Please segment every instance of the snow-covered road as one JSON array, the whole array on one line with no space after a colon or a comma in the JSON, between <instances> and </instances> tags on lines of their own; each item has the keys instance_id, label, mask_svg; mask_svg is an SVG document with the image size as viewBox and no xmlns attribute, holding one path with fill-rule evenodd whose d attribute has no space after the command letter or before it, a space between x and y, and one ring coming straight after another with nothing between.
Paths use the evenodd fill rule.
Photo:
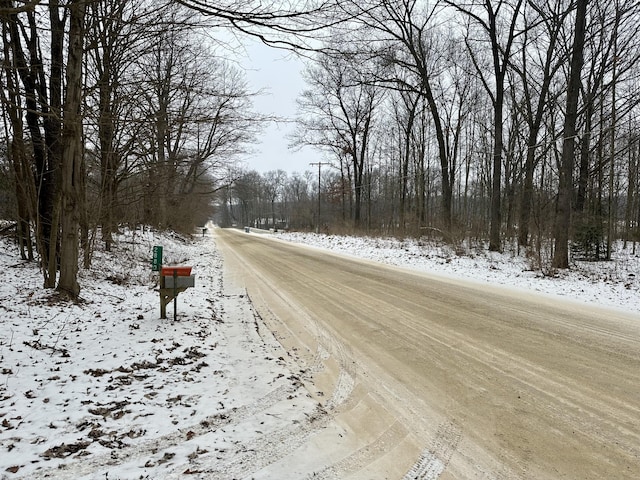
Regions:
<instances>
[{"instance_id":1,"label":"snow-covered road","mask_svg":"<svg viewBox=\"0 0 640 480\"><path fill-rule=\"evenodd\" d=\"M470 478L480 473L489 478L634 478L640 460L640 400L636 394L640 378L640 324L636 316L541 295L452 278L437 277L328 253L233 231L219 232L219 242L233 271L245 270L244 283L258 310L277 337L303 368L325 351L324 368L306 378L308 388L346 430L353 450L343 450L340 463L327 465L323 471L338 473L334 478L401 478L404 472L417 470L414 463L423 451L422 464L435 465L437 461L450 478ZM345 377L351 391L344 393Z\"/></svg>"}]
</instances>

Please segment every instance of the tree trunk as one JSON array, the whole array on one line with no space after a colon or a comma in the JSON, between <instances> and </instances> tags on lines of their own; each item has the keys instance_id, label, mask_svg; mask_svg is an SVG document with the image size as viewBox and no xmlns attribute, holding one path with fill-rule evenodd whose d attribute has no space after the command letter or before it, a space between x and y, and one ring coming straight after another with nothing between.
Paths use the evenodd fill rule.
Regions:
<instances>
[{"instance_id":1,"label":"tree trunk","mask_svg":"<svg viewBox=\"0 0 640 480\"><path fill-rule=\"evenodd\" d=\"M12 139L7 138L7 154L11 162L15 178L15 189L18 218L17 232L20 249L21 258L25 260L34 260L33 247L31 239L31 222L34 217L34 210L33 199L35 199L35 189L26 152L21 100L18 94L16 73L11 64L11 50L7 38L8 32L6 23L3 23L2 35L4 40L3 44L4 50L3 68L5 72L6 92L4 88L0 93L2 97L3 111L11 126L11 130L6 128L7 132L11 131L13 135Z\"/></svg>"},{"instance_id":2,"label":"tree trunk","mask_svg":"<svg viewBox=\"0 0 640 480\"><path fill-rule=\"evenodd\" d=\"M495 81L495 91L491 90L476 60L473 61L475 66L483 80L483 84L492 101L494 126L494 142L492 152L492 171L490 216L489 251L501 251L501 228L502 224L501 205L503 131L504 85L512 46L516 36L515 31L518 21L519 13L524 0L518 0L513 4L508 30L504 28L504 23L498 19L499 11L508 3L503 1L495 2L484 0L483 6L487 14L487 21L480 20L483 29L485 29L490 41L493 70L493 74ZM472 18L479 19L476 14L467 9L463 2L446 1L446 3L461 11ZM500 41L503 37L506 43L502 46ZM470 51L472 56L477 55Z\"/></svg>"},{"instance_id":3,"label":"tree trunk","mask_svg":"<svg viewBox=\"0 0 640 480\"><path fill-rule=\"evenodd\" d=\"M573 172L575 148L576 125L578 113L578 100L580 89L582 68L584 61L583 54L585 39L587 8L588 0L577 0L575 31L572 49L572 56L566 104L566 111L563 132L563 145L559 173L558 197L556 211L555 240L555 247L552 267L564 269L569 268L569 235L571 219L571 201L573 190Z\"/></svg>"},{"instance_id":4,"label":"tree trunk","mask_svg":"<svg viewBox=\"0 0 640 480\"><path fill-rule=\"evenodd\" d=\"M627 248L627 243L631 235L632 227L632 219L638 171L637 152L637 147L633 145L633 133L630 127L629 131L628 172L628 185L626 198L625 219L624 250Z\"/></svg>"},{"instance_id":5,"label":"tree trunk","mask_svg":"<svg viewBox=\"0 0 640 480\"><path fill-rule=\"evenodd\" d=\"M102 237L105 244L106 251L111 251L112 237L114 223L113 216L114 201L115 197L116 171L116 166L115 153L113 150L113 118L111 110L112 98L112 91L109 78L109 74L105 71L99 81L99 105L100 113L98 131L100 147L101 165L101 211Z\"/></svg>"},{"instance_id":6,"label":"tree trunk","mask_svg":"<svg viewBox=\"0 0 640 480\"><path fill-rule=\"evenodd\" d=\"M442 215L443 229L450 233L452 222L452 179L449 174L450 169L449 158L447 151L444 131L439 113L438 106L433 94L428 77L424 76L423 83L425 94L433 120L436 133L436 138L438 146L438 156L440 161L440 165L442 189Z\"/></svg>"},{"instance_id":7,"label":"tree trunk","mask_svg":"<svg viewBox=\"0 0 640 480\"><path fill-rule=\"evenodd\" d=\"M492 157L493 165L490 216L490 228L489 251L500 251L501 249L501 198L502 164L503 132L503 109L504 89L501 82L497 79L496 103L494 107L494 145Z\"/></svg>"},{"instance_id":8,"label":"tree trunk","mask_svg":"<svg viewBox=\"0 0 640 480\"><path fill-rule=\"evenodd\" d=\"M617 98L616 96L617 74L617 58L618 54L617 41L617 22L616 27L613 37L613 55L612 78L612 92L611 115L610 138L610 164L609 181L608 204L608 222L606 252L606 260L611 261L613 239L615 231L615 223L617 195L614 194L615 161L617 118L616 102Z\"/></svg>"},{"instance_id":9,"label":"tree trunk","mask_svg":"<svg viewBox=\"0 0 640 480\"><path fill-rule=\"evenodd\" d=\"M544 114L548 112L547 104L552 80L559 68L562 60L556 56L558 38L562 23L561 19L565 18L564 13L553 22L552 27L549 31L549 40L542 74L543 80L534 113L529 87L525 89L526 95L526 102L529 107L528 117L529 131L524 171L524 180L522 193L519 226L518 247L529 247L529 233L534 192L533 178L538 162L536 158L536 154L538 147L538 137L541 127ZM526 49L522 50L523 59L522 63L523 67L522 76L523 83L527 84L531 81L527 71Z\"/></svg>"},{"instance_id":10,"label":"tree trunk","mask_svg":"<svg viewBox=\"0 0 640 480\"><path fill-rule=\"evenodd\" d=\"M521 209L519 223L518 245L521 247L527 247L529 244L529 225L531 217L531 211L533 204L533 196L534 194L533 181L535 165L535 149L532 144L532 133L530 133L525 163L525 170L521 203Z\"/></svg>"},{"instance_id":11,"label":"tree trunk","mask_svg":"<svg viewBox=\"0 0 640 480\"><path fill-rule=\"evenodd\" d=\"M575 211L580 214L584 213L586 204L590 165L589 158L592 134L591 133L593 125L593 112L594 108L592 94L588 91L585 96L584 123L584 133L580 142L580 160L578 174L578 187L576 199Z\"/></svg>"},{"instance_id":12,"label":"tree trunk","mask_svg":"<svg viewBox=\"0 0 640 480\"><path fill-rule=\"evenodd\" d=\"M64 43L66 16L60 17L61 6L59 0L51 0L49 4L49 17L51 25L50 40L51 63L49 81L49 105L41 106L47 154L46 159L46 175L51 177L49 181L52 186L51 192L45 196L43 208L45 214L50 215L48 222L49 231L45 233L45 239L49 244L48 275L44 286L50 289L54 287L60 259L60 240L59 231L61 219L61 176L63 148L62 139L62 110L64 59ZM34 45L30 50L39 49L39 45ZM41 88L45 87L45 81L41 82ZM47 221L43 225L47 228Z\"/></svg>"},{"instance_id":13,"label":"tree trunk","mask_svg":"<svg viewBox=\"0 0 640 480\"><path fill-rule=\"evenodd\" d=\"M358 164L359 162L357 157L354 153L353 158L354 174L353 178L354 184L354 202L353 215L354 225L356 228L360 227L361 219L362 198L363 184L363 174L361 169Z\"/></svg>"},{"instance_id":14,"label":"tree trunk","mask_svg":"<svg viewBox=\"0 0 640 480\"><path fill-rule=\"evenodd\" d=\"M60 277L57 289L64 292L74 299L77 299L80 289L77 279L79 243L79 209L81 202L79 187L81 183L82 169L82 121L80 112L82 99L82 67L83 55L84 23L86 4L83 0L74 0L69 4L70 12L68 59L66 74L66 98L64 110L62 142L63 148L61 179L62 207L61 211L62 237L60 257Z\"/></svg>"}]
</instances>

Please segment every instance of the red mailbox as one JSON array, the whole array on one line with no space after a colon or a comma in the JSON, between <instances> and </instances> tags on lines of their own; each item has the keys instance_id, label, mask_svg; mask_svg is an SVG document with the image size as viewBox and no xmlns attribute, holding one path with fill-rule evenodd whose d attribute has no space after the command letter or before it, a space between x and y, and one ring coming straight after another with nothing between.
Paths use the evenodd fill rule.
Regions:
<instances>
[{"instance_id":1,"label":"red mailbox","mask_svg":"<svg viewBox=\"0 0 640 480\"><path fill-rule=\"evenodd\" d=\"M195 275L191 275L192 266L162 266L160 278L160 296L161 318L166 318L166 305L172 300L174 300L174 322L177 317L177 297L179 293L183 292L188 288L195 286Z\"/></svg>"},{"instance_id":2,"label":"red mailbox","mask_svg":"<svg viewBox=\"0 0 640 480\"><path fill-rule=\"evenodd\" d=\"M177 276L190 276L192 268L191 266L162 266L161 271L161 276L174 276L174 274Z\"/></svg>"}]
</instances>

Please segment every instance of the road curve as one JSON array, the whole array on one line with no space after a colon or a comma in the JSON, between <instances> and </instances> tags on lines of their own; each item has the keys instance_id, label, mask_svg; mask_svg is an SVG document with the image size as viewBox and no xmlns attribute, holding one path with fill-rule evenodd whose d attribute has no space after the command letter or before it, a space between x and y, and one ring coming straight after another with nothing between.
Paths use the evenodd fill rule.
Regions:
<instances>
[{"instance_id":1,"label":"road curve","mask_svg":"<svg viewBox=\"0 0 640 480\"><path fill-rule=\"evenodd\" d=\"M313 393L335 416L345 431L341 452L327 453L314 478L464 479L471 478L514 479L637 479L640 471L640 317L481 284L434 277L241 232L217 229L215 237L229 271L229 281L242 282L259 313L296 363Z\"/></svg>"}]
</instances>

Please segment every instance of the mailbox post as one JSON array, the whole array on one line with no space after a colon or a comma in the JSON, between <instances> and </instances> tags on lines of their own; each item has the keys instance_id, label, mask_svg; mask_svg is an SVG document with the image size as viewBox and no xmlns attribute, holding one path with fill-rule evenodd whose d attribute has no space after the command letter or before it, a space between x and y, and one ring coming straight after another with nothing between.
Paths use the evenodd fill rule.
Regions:
<instances>
[{"instance_id":1,"label":"mailbox post","mask_svg":"<svg viewBox=\"0 0 640 480\"><path fill-rule=\"evenodd\" d=\"M166 305L174 299L174 322L177 318L177 298L178 294L184 291L188 288L195 286L195 275L191 275L192 266L163 266L161 269L160 284L160 311L162 320L166 318Z\"/></svg>"}]
</instances>

